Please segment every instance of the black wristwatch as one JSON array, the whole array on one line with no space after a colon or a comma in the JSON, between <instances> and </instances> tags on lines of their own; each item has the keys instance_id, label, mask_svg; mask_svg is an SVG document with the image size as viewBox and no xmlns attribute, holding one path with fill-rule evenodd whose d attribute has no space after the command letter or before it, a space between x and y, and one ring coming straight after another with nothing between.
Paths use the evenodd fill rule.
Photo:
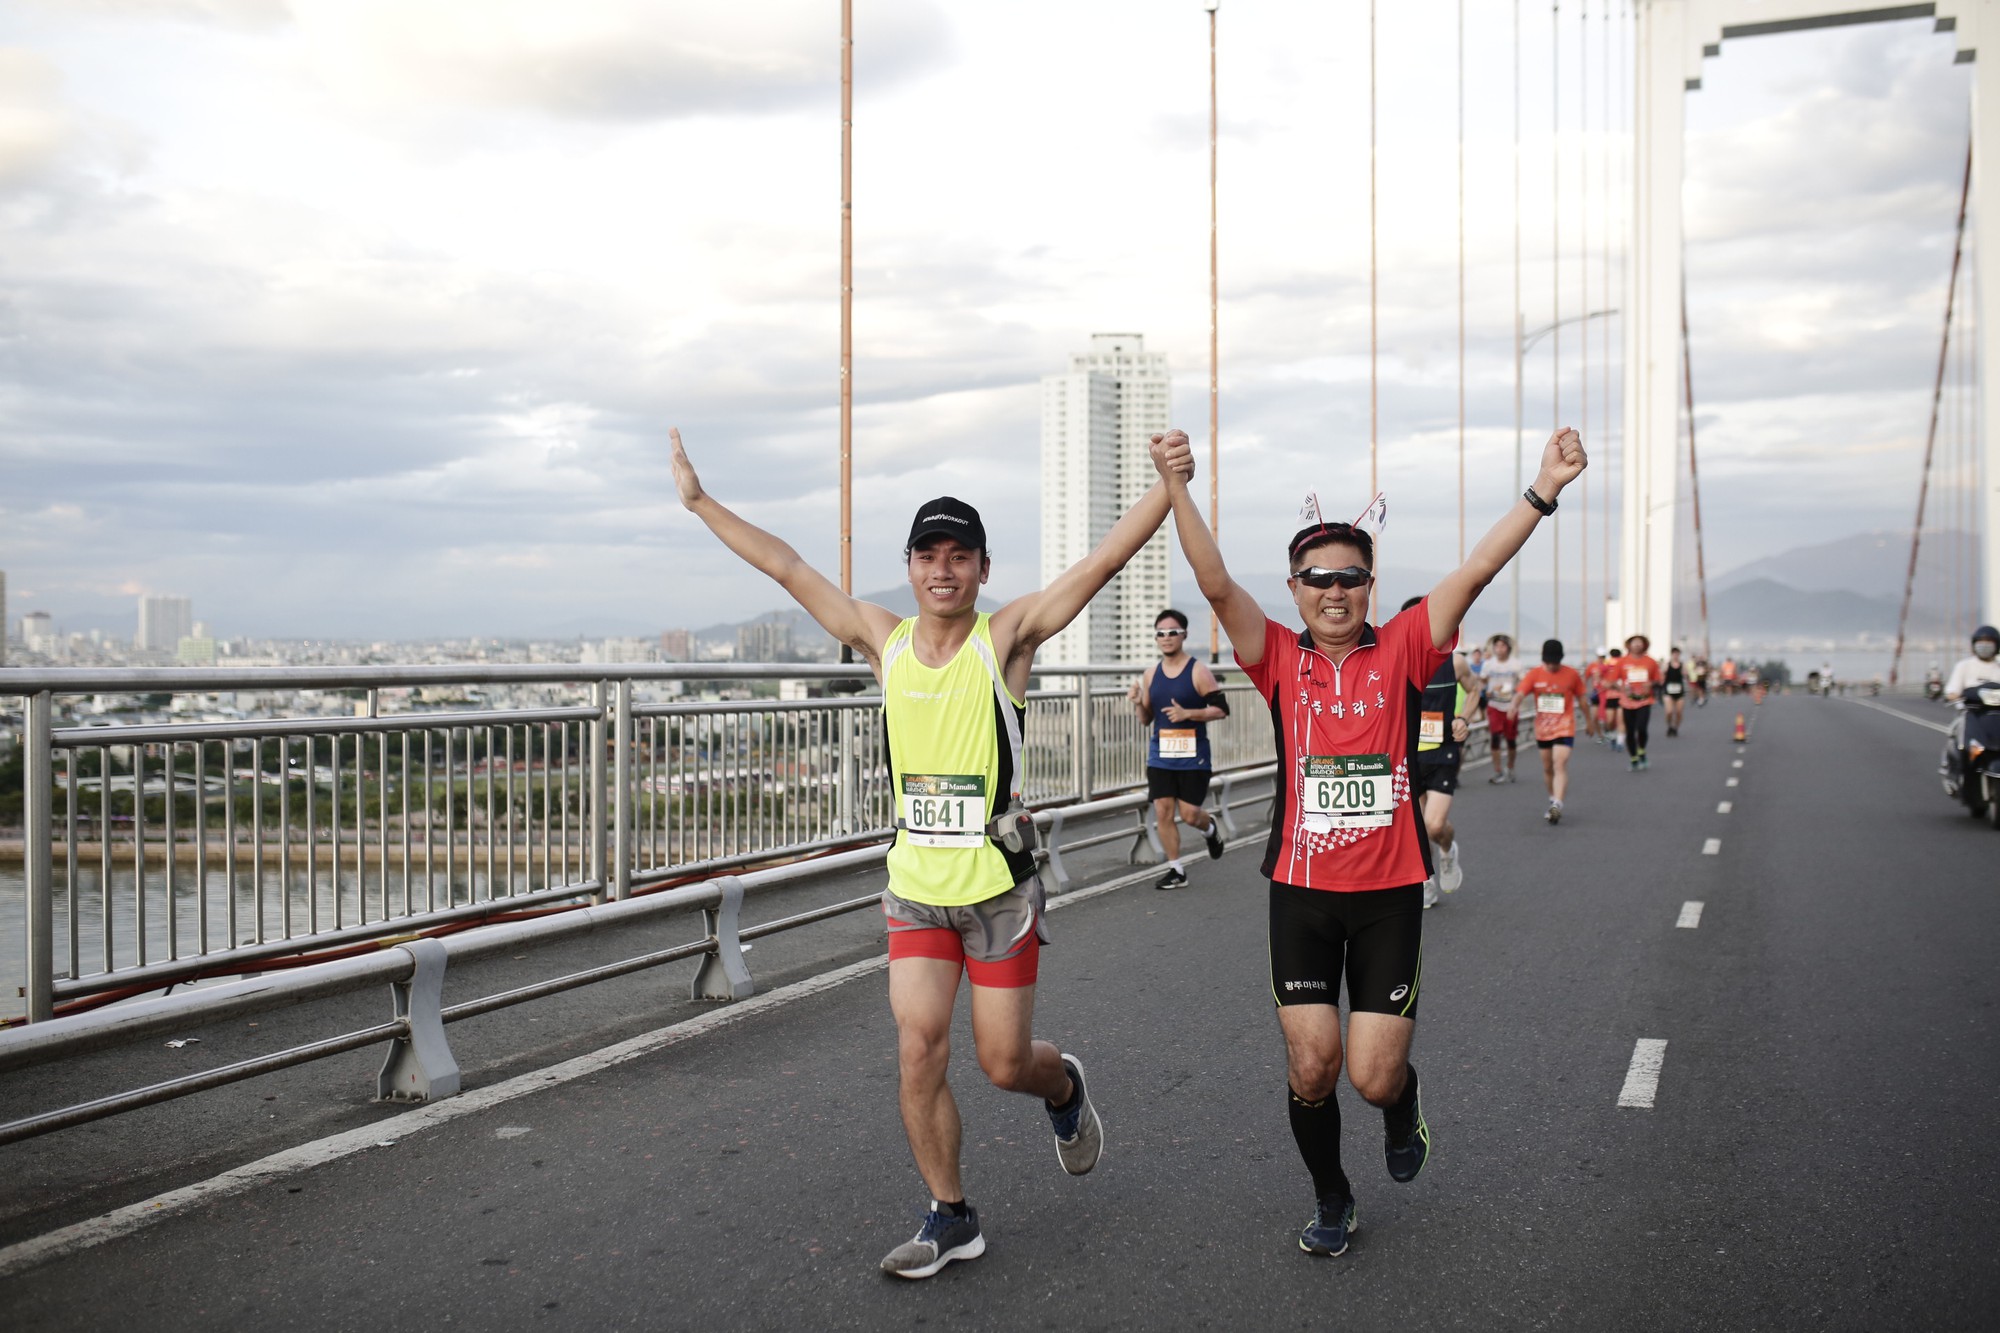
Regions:
<instances>
[{"instance_id":1,"label":"black wristwatch","mask_svg":"<svg viewBox=\"0 0 2000 1333\"><path fill-rule=\"evenodd\" d=\"M1557 502L1543 499L1531 486L1523 492L1523 498L1535 509L1544 516L1551 516L1557 511Z\"/></svg>"}]
</instances>

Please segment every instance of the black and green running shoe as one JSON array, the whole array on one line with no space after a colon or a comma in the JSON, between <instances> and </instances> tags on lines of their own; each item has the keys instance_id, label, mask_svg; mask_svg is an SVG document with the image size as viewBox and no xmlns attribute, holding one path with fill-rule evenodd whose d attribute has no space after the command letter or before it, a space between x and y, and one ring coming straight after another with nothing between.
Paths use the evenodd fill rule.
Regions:
<instances>
[{"instance_id":1,"label":"black and green running shoe","mask_svg":"<svg viewBox=\"0 0 2000 1333\"><path fill-rule=\"evenodd\" d=\"M1300 1233L1298 1245L1305 1253L1326 1257L1337 1257L1347 1250L1350 1237L1359 1231L1354 1199L1348 1195L1319 1199L1314 1217Z\"/></svg>"},{"instance_id":2,"label":"black and green running shoe","mask_svg":"<svg viewBox=\"0 0 2000 1333\"><path fill-rule=\"evenodd\" d=\"M1426 1163L1430 1147L1430 1136L1422 1111L1420 1086L1413 1065L1409 1069L1415 1095L1410 1111L1400 1114L1393 1109L1384 1111L1386 1164L1391 1178L1400 1183L1408 1183L1417 1177Z\"/></svg>"}]
</instances>

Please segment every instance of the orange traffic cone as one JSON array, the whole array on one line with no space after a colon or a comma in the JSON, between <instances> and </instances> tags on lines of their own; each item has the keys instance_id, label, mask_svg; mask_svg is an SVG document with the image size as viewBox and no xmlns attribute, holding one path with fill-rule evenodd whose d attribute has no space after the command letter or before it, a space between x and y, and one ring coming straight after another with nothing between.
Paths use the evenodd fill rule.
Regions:
<instances>
[{"instance_id":1,"label":"orange traffic cone","mask_svg":"<svg viewBox=\"0 0 2000 1333\"><path fill-rule=\"evenodd\" d=\"M1747 742L1746 724L1745 715L1741 711L1735 717L1733 740L1738 743Z\"/></svg>"}]
</instances>

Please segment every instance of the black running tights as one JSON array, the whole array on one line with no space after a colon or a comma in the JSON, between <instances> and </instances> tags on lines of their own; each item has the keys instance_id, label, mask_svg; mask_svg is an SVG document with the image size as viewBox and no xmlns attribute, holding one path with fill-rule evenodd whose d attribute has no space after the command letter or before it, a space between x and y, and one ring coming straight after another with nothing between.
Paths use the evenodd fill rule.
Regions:
<instances>
[{"instance_id":1,"label":"black running tights","mask_svg":"<svg viewBox=\"0 0 2000 1333\"><path fill-rule=\"evenodd\" d=\"M1625 709L1624 717L1627 750L1632 757L1644 756L1647 747L1651 705Z\"/></svg>"}]
</instances>

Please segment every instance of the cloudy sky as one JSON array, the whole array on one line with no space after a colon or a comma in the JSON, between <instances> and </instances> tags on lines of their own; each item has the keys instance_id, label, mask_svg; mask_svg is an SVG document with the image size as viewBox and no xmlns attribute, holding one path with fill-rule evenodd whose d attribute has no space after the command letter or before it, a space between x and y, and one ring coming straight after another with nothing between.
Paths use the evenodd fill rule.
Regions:
<instances>
[{"instance_id":1,"label":"cloudy sky","mask_svg":"<svg viewBox=\"0 0 2000 1333\"><path fill-rule=\"evenodd\" d=\"M677 423L710 488L832 570L837 558L838 9L823 0L13 0L0 10L0 552L12 615L41 608L72 624L128 612L137 590L187 593L217 633L365 637L641 630L740 618L780 602L673 503L663 438ZM1206 21L1198 0L856 0L856 587L893 585L911 505L945 491L982 505L998 552L995 591L1023 591L1036 579L1039 381L1096 330L1139 331L1173 360L1178 416L1206 446ZM1969 74L1925 21L1731 43L1689 102L1688 259L1712 570L1841 533L1908 522L1965 144ZM1364 506L1368 463L1368 44L1363 0L1226 0L1221 24L1224 548L1241 573L1278 577L1277 550L1306 483ZM1456 65L1452 0L1397 0L1380 24L1381 462L1392 506L1391 565L1441 571L1456 554ZM1468 0L1466 45L1470 507L1476 532L1512 495L1513 5ZM1578 60L1574 2L1563 17L1564 314L1580 312L1579 271L1602 293L1605 0L1589 2L1588 64ZM1525 319L1549 321L1551 60L1548 6L1523 13ZM1531 445L1552 425L1546 342L1526 381ZM1602 343L1594 332L1587 442L1600 444ZM1563 417L1578 421L1579 347L1566 340Z\"/></svg>"}]
</instances>

